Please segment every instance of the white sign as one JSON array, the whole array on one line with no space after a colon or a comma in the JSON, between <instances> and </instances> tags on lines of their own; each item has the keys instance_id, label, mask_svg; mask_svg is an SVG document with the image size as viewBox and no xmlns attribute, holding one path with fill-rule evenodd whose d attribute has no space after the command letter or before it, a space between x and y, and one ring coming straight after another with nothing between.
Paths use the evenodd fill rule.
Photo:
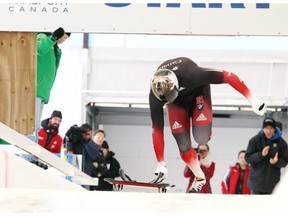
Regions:
<instances>
[{"instance_id":1,"label":"white sign","mask_svg":"<svg viewBox=\"0 0 288 216\"><path fill-rule=\"evenodd\" d=\"M0 3L0 31L27 31L31 32L52 31L60 26L69 32L106 33L161 34L197 35L288 35L288 29L285 24L288 19L288 4L282 3L80 3Z\"/></svg>"}]
</instances>

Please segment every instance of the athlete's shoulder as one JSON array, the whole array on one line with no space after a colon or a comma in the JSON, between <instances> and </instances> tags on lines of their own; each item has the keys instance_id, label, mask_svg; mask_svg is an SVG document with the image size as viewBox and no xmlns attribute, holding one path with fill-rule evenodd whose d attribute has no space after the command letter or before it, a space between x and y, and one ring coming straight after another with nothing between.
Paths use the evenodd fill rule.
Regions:
<instances>
[{"instance_id":1,"label":"athlete's shoulder","mask_svg":"<svg viewBox=\"0 0 288 216\"><path fill-rule=\"evenodd\" d=\"M162 63L158 68L158 69L171 68L172 68L177 65L182 64L189 63L187 64L191 63L196 64L194 61L187 57L175 57L177 58L169 59L167 60Z\"/></svg>"}]
</instances>

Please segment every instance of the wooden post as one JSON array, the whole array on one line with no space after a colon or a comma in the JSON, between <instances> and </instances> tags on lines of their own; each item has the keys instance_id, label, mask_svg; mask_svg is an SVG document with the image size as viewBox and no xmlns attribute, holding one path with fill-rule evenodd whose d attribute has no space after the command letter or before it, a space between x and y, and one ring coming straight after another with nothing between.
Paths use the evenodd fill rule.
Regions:
<instances>
[{"instance_id":1,"label":"wooden post","mask_svg":"<svg viewBox=\"0 0 288 216\"><path fill-rule=\"evenodd\" d=\"M28 32L0 32L0 122L22 134L31 134L34 132L35 124L35 109L36 87L37 50L36 33Z\"/></svg>"}]
</instances>

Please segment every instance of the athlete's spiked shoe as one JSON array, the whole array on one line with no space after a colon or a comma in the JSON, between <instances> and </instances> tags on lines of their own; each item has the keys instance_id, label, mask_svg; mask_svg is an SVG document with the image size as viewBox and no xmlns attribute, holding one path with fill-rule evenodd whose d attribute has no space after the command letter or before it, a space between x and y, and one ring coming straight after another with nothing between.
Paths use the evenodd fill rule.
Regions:
<instances>
[{"instance_id":1,"label":"athlete's spiked shoe","mask_svg":"<svg viewBox=\"0 0 288 216\"><path fill-rule=\"evenodd\" d=\"M200 189L201 191L203 185L206 183L206 179L198 180L196 180L196 177L193 183L191 188L188 193L196 193L200 192Z\"/></svg>"}]
</instances>

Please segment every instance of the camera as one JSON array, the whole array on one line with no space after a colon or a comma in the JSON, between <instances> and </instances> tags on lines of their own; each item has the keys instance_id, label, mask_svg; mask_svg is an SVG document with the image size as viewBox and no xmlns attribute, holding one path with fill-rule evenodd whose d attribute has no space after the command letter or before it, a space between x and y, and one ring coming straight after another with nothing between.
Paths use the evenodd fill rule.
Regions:
<instances>
[{"instance_id":1,"label":"camera","mask_svg":"<svg viewBox=\"0 0 288 216\"><path fill-rule=\"evenodd\" d=\"M66 133L64 139L64 143L67 143L68 141L73 144L81 143L83 140L83 138L82 133L85 132L83 128L81 126L79 127L78 125L74 125L69 128L69 129Z\"/></svg>"}]
</instances>

